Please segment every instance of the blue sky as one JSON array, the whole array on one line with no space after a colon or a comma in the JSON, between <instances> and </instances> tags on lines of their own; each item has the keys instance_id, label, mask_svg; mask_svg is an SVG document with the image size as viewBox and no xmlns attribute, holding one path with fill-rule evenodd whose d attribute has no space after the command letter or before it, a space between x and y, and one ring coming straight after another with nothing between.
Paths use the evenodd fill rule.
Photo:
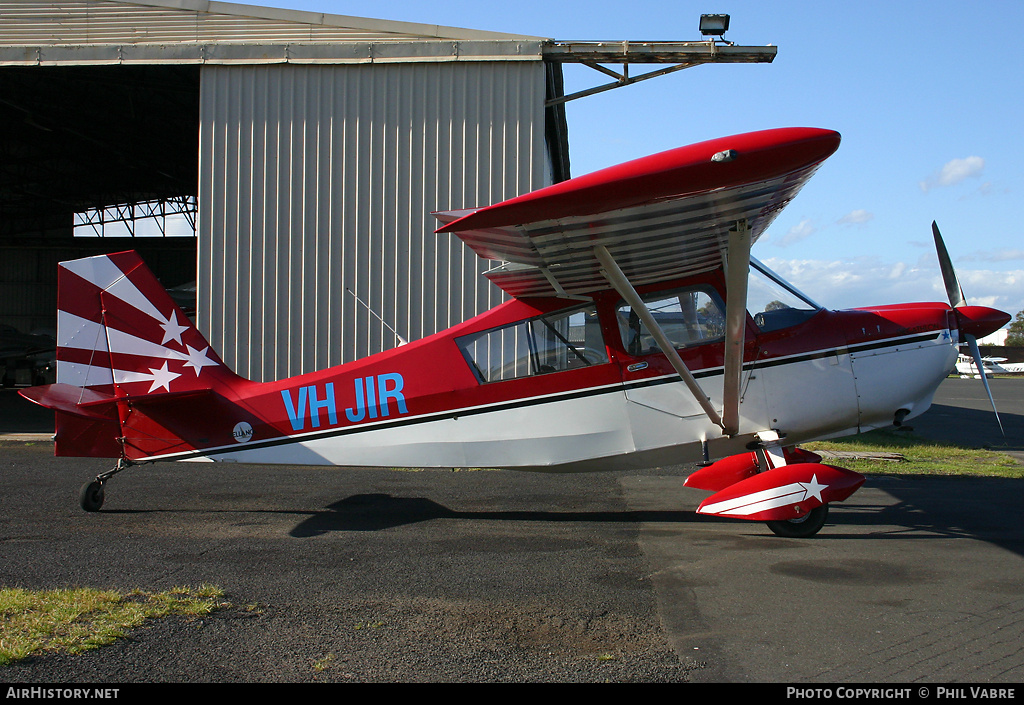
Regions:
<instances>
[{"instance_id":1,"label":"blue sky","mask_svg":"<svg viewBox=\"0 0 1024 705\"><path fill-rule=\"evenodd\" d=\"M931 238L931 220L938 221L969 303L995 306L1012 314L1024 308L1024 240L1020 226L1024 175L1024 71L1016 42L1024 27L1024 4L1018 0L965 2L864 1L858 2L715 0L696 2L529 0L498 4L464 0L431 3L399 0L375 4L342 0L274 0L263 5L548 37L561 40L697 40L700 13L730 13L731 27L724 37L738 44L779 46L776 60L768 65L703 65L568 104L570 156L574 175L705 139L774 127L807 126L835 129L844 136L841 147L755 246L754 253L822 304L834 308L923 300L945 300ZM605 76L582 66L566 67L567 92L607 82Z\"/></svg>"}]
</instances>

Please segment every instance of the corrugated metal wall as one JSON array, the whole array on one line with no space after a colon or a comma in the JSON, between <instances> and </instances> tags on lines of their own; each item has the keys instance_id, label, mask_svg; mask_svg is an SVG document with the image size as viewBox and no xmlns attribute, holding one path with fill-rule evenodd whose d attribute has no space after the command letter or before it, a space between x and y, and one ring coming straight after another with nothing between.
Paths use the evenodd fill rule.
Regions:
<instances>
[{"instance_id":1,"label":"corrugated metal wall","mask_svg":"<svg viewBox=\"0 0 1024 705\"><path fill-rule=\"evenodd\" d=\"M347 362L396 345L395 336L356 300L357 296L409 341L436 332L500 302L502 293L478 275L489 267L452 236L437 236L431 211L488 205L551 183L544 139L545 70L542 61L344 65L204 66L201 101L198 286L200 327L210 333L210 342L239 374L262 382Z\"/></svg>"}]
</instances>

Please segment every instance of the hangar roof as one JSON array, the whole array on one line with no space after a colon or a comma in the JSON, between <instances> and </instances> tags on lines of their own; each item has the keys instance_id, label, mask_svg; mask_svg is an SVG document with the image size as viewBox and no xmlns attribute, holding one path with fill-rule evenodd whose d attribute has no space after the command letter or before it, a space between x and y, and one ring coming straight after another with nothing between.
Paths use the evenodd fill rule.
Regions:
<instances>
[{"instance_id":1,"label":"hangar roof","mask_svg":"<svg viewBox=\"0 0 1024 705\"><path fill-rule=\"evenodd\" d=\"M203 64L346 63L542 60L542 38L413 23L359 18L203 0L145 0L137 3L108 0L0 0L0 238L70 235L75 213L122 204L196 195L198 186L199 72Z\"/></svg>"},{"instance_id":2,"label":"hangar roof","mask_svg":"<svg viewBox=\"0 0 1024 705\"><path fill-rule=\"evenodd\" d=\"M99 63L364 63L386 61L423 61L540 59L544 38L422 24L263 7L206 0L147 0L143 2L121 2L110 0L0 0L0 65L94 64Z\"/></svg>"},{"instance_id":3,"label":"hangar roof","mask_svg":"<svg viewBox=\"0 0 1024 705\"><path fill-rule=\"evenodd\" d=\"M0 0L0 238L69 234L74 214L114 205L196 195L199 151L180 148L183 144L198 144L200 71L201 65L299 63L363 64L397 62L546 61L548 77L547 132L558 181L569 176L564 101L629 84L702 63L771 62L776 47L736 47L727 42L561 42L539 37L236 4L211 0ZM564 96L560 63L583 63L615 79L611 83ZM630 64L676 64L649 73L629 76ZM622 73L605 68L602 63L623 64Z\"/></svg>"}]
</instances>

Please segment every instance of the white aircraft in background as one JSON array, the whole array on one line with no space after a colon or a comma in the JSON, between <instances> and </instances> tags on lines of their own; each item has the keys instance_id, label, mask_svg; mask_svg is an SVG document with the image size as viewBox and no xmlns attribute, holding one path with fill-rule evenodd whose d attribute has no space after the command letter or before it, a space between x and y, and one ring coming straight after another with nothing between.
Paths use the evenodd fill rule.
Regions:
<instances>
[{"instance_id":1,"label":"white aircraft in background","mask_svg":"<svg viewBox=\"0 0 1024 705\"><path fill-rule=\"evenodd\" d=\"M982 357L982 363L986 376L990 377L994 374L1015 374L1024 373L1024 363L1008 363L1006 357ZM977 366L971 355L959 354L955 368L961 378L976 378L980 377Z\"/></svg>"}]
</instances>

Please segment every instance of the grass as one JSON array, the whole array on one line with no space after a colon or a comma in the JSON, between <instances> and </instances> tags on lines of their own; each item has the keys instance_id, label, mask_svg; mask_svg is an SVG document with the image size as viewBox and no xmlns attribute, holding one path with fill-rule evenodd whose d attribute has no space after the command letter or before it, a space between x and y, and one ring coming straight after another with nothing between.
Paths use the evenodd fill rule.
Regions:
<instances>
[{"instance_id":1,"label":"grass","mask_svg":"<svg viewBox=\"0 0 1024 705\"><path fill-rule=\"evenodd\" d=\"M890 430L879 430L836 440L815 442L802 445L806 450L869 453L898 453L904 457L901 461L841 458L837 459L824 458L824 463L833 464L866 474L892 474L1024 478L1024 465L1004 453L983 449L977 449L923 439L907 432Z\"/></svg>"},{"instance_id":2,"label":"grass","mask_svg":"<svg viewBox=\"0 0 1024 705\"><path fill-rule=\"evenodd\" d=\"M320 673L329 670L334 664L337 659L334 653L328 653L327 655L313 661L312 666L313 671Z\"/></svg>"},{"instance_id":3,"label":"grass","mask_svg":"<svg viewBox=\"0 0 1024 705\"><path fill-rule=\"evenodd\" d=\"M62 653L75 654L109 644L149 620L175 615L197 616L210 613L228 605L222 601L223 592L214 586L206 585L197 588L177 587L163 593L152 593L136 590L123 594L114 591L84 588L31 591L18 588L0 588L0 666L5 666L30 656L45 653Z\"/></svg>"}]
</instances>

